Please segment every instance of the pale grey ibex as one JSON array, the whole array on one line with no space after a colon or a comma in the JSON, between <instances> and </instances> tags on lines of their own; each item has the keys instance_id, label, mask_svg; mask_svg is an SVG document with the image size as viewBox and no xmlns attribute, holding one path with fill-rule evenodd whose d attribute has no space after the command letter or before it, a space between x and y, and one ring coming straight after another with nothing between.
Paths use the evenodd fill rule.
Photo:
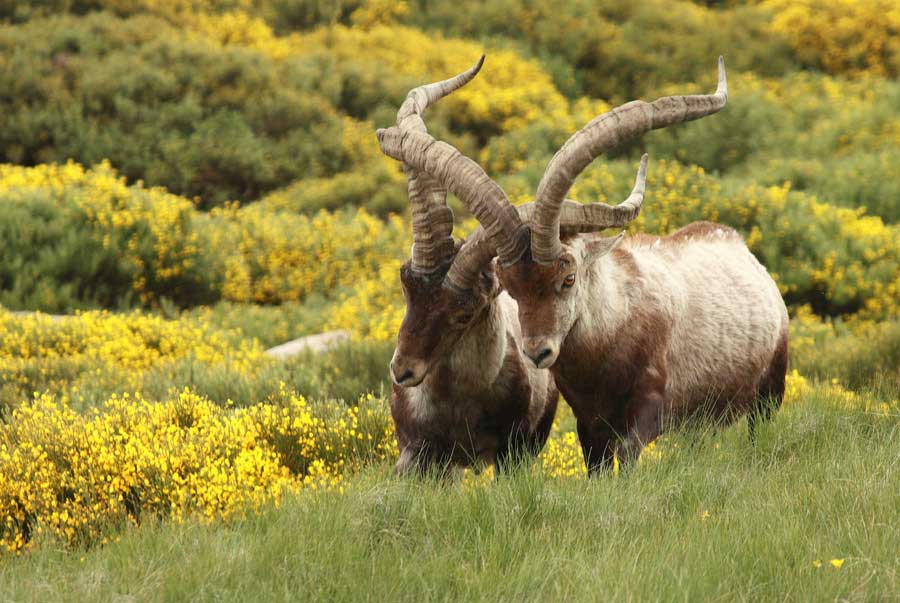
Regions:
<instances>
[{"instance_id":1,"label":"pale grey ibex","mask_svg":"<svg viewBox=\"0 0 900 603\"><path fill-rule=\"evenodd\" d=\"M517 303L523 333L522 350L536 367L548 367L576 415L578 432L589 471L611 468L617 447L624 462L632 460L669 425L703 412L721 421L747 413L751 436L758 417L766 418L782 402L788 355L788 314L776 284L733 229L706 222L693 223L668 236L600 237L595 235L567 236L566 214L581 215L579 231L587 233L626 225L641 211L643 189L616 207L598 203L575 207L563 199L579 173L601 153L650 130L696 119L719 111L728 99L724 62L720 56L718 88L713 95L663 97L652 103L633 101L597 117L569 139L551 161L539 185L534 205L525 220L513 209L504 193L483 171L450 147L425 135L390 129L378 133L383 151L415 167L426 168L455 194L468 200L498 256L500 282Z\"/></svg>"},{"instance_id":2,"label":"pale grey ibex","mask_svg":"<svg viewBox=\"0 0 900 603\"><path fill-rule=\"evenodd\" d=\"M391 405L400 451L397 472L447 469L481 463L505 467L513 458L537 455L546 441L554 419L559 394L548 371L537 368L520 353L521 339L515 302L501 290L492 266L493 250L487 254L474 245L462 253L452 237L453 214L446 204L446 190L424 167L404 164L412 215L414 242L410 259L400 270L407 311L399 332L396 350L390 366L393 383ZM428 106L472 80L482 66L484 56L473 68L453 78L411 90L396 116L399 131L428 136L422 116Z\"/></svg>"}]
</instances>

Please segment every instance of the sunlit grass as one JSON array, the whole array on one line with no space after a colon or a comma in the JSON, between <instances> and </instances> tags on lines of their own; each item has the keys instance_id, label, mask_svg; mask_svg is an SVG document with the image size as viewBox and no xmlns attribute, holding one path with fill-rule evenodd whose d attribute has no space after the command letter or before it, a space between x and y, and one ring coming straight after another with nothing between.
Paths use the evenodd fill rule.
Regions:
<instances>
[{"instance_id":1,"label":"sunlit grass","mask_svg":"<svg viewBox=\"0 0 900 603\"><path fill-rule=\"evenodd\" d=\"M345 483L345 491L290 496L282 506L224 524L151 525L127 531L119 541L85 551L64 551L49 545L0 568L0 589L12 600L105 600L120 595L144 601L201 600L279 601L312 599L335 600L711 600L866 600L891 598L900 584L900 471L900 416L872 414L850 409L830 394L814 389L796 404L789 404L751 445L743 422L723 431L667 436L661 455L624 474L593 478L550 478L545 471L523 468L510 477L443 482L395 479L386 463L370 465Z\"/></svg>"}]
</instances>

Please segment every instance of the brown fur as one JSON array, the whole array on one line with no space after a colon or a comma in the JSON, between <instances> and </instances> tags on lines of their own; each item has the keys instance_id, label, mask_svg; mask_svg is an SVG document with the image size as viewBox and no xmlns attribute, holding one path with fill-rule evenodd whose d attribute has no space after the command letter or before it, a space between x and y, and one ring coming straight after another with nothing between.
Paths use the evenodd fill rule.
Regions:
<instances>
[{"instance_id":1,"label":"brown fur","mask_svg":"<svg viewBox=\"0 0 900 603\"><path fill-rule=\"evenodd\" d=\"M398 354L423 360L429 368L425 379L413 389L393 384L391 406L401 455L397 471L445 471L452 467L494 464L504 470L514 459L532 457L538 454L547 440L555 414L559 393L548 374L545 391L535 391L517 343L509 332L494 334L486 324L492 312L499 312L497 296L499 290L492 272L486 273L473 291L459 292L443 284L442 273L429 277L413 274L406 265L401 274L407 305L407 313L398 336ZM493 349L494 337L506 338L505 352L498 372L492 382L469 383L455 371L450 358L461 338L472 330L483 336L485 350ZM413 401L414 396L427 398L427 413L415 406L423 401Z\"/></svg>"},{"instance_id":2,"label":"brown fur","mask_svg":"<svg viewBox=\"0 0 900 603\"><path fill-rule=\"evenodd\" d=\"M550 368L559 389L573 409L586 464L590 472L611 468L617 447L623 462L634 460L643 446L653 440L670 425L702 415L715 421L729 421L747 412L751 435L758 418L766 418L782 403L787 365L788 334L784 331L781 342L771 359L760 359L769 366L762 380L756 381L759 370L723 376L708 400L695 402L690 408L673 409L665 398L668 371L666 351L674 320L665 307L642 283L642 274L629 248L653 245L676 248L701 238L740 237L732 228L698 221L666 237L638 235L612 251L610 256L626 277L625 291L642 292L639 299L631 299L632 314L619 330L593 340L579 339L569 334L562 342L557 360ZM524 335L553 332L556 310L551 308L559 282L571 268L561 262L541 266L527 255L520 262L499 270L500 280L519 305Z\"/></svg>"}]
</instances>

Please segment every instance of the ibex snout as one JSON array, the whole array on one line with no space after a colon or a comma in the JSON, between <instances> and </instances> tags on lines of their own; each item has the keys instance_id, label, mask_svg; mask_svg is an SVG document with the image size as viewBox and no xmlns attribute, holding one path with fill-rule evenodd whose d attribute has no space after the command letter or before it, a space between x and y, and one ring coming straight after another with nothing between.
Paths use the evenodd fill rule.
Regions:
<instances>
[{"instance_id":1,"label":"ibex snout","mask_svg":"<svg viewBox=\"0 0 900 603\"><path fill-rule=\"evenodd\" d=\"M406 358L401 356L395 352L390 364L390 370L392 379L396 385L403 387L413 387L419 385L424 378L427 371L427 365L423 360Z\"/></svg>"},{"instance_id":2,"label":"ibex snout","mask_svg":"<svg viewBox=\"0 0 900 603\"><path fill-rule=\"evenodd\" d=\"M535 367L543 369L551 366L556 360L558 353L558 349L556 345L545 337L528 337L523 340L522 348L523 354L531 360Z\"/></svg>"}]
</instances>

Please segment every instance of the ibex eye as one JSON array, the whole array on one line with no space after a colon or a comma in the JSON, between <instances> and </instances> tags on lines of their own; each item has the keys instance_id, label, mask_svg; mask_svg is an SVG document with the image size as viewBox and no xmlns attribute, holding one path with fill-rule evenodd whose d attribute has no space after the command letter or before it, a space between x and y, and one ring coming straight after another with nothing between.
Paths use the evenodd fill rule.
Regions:
<instances>
[{"instance_id":1,"label":"ibex eye","mask_svg":"<svg viewBox=\"0 0 900 603\"><path fill-rule=\"evenodd\" d=\"M573 273L566 276L563 282L563 287L565 288L569 288L573 286L575 282L575 274Z\"/></svg>"}]
</instances>

